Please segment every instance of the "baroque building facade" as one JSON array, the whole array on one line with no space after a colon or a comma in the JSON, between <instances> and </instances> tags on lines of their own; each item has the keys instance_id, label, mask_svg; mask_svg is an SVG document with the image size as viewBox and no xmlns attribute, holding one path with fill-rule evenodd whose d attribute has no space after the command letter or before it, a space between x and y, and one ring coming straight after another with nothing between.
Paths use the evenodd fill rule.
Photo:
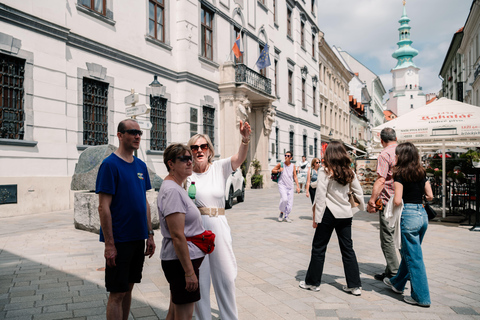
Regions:
<instances>
[{"instance_id":1,"label":"baroque building facade","mask_svg":"<svg viewBox=\"0 0 480 320\"><path fill-rule=\"evenodd\" d=\"M250 121L253 131L246 164L257 158L261 163L265 186L269 186L269 170L287 149L292 149L298 160L302 153L315 154L320 144L319 127L317 48L316 1L206 0L187 2L160 0L126 1L54 0L47 2L5 0L0 5L0 57L3 72L0 126L0 186L16 186L16 202L0 204L0 216L17 215L73 208L73 194L70 190L70 184L79 156L88 146L109 144L117 145L116 128L119 122L127 117L125 97L137 92L139 103L151 106L151 113L138 116L144 130L138 156L161 177L167 174L163 161L163 151L171 142L185 142L195 133L208 133L214 142L216 158L232 156L238 149L241 140L238 131L239 120ZM263 48L269 46L271 65L261 70L254 66ZM243 53L239 60L234 56L231 49L239 34Z\"/></svg>"},{"instance_id":2,"label":"baroque building facade","mask_svg":"<svg viewBox=\"0 0 480 320\"><path fill-rule=\"evenodd\" d=\"M321 120L322 127L321 132L322 143L327 143L332 140L340 140L346 144L350 144L352 135L350 123L349 88L349 83L353 76L325 40L323 37L319 44L319 72L320 76L319 80Z\"/></svg>"}]
</instances>

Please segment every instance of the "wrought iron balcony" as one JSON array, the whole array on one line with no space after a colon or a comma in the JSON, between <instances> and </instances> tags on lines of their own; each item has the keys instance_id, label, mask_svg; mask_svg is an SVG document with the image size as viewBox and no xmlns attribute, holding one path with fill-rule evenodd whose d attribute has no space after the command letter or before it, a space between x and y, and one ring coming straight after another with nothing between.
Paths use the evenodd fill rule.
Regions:
<instances>
[{"instance_id":1,"label":"wrought iron balcony","mask_svg":"<svg viewBox=\"0 0 480 320\"><path fill-rule=\"evenodd\" d=\"M271 85L271 80L254 71L243 64L236 64L235 67L235 83L244 83L249 85L258 90L270 95L272 90Z\"/></svg>"}]
</instances>

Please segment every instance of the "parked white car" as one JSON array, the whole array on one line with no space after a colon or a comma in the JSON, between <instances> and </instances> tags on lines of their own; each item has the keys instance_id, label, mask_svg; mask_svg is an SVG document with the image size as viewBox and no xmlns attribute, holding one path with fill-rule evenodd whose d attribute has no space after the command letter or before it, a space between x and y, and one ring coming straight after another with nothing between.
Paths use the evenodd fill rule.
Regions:
<instances>
[{"instance_id":1,"label":"parked white car","mask_svg":"<svg viewBox=\"0 0 480 320\"><path fill-rule=\"evenodd\" d=\"M245 181L240 168L236 168L238 169L230 174L228 178L226 183L225 194L225 208L230 209L233 205L234 198L237 197L237 202L243 202L245 198Z\"/></svg>"}]
</instances>

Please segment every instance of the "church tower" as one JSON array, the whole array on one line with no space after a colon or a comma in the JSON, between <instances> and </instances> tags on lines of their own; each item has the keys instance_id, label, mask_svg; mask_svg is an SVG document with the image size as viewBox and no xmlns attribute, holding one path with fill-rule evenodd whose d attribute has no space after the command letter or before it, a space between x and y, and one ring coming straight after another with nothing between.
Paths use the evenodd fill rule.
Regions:
<instances>
[{"instance_id":1,"label":"church tower","mask_svg":"<svg viewBox=\"0 0 480 320\"><path fill-rule=\"evenodd\" d=\"M399 41L397 42L398 48L391 56L397 60L397 65L391 70L393 87L389 91L389 98L387 101L387 109L400 116L425 105L426 103L426 97L419 84L419 68L414 64L413 59L418 54L418 50L414 49L411 45L409 19L406 13L405 1L403 1L403 13L399 21L400 25L398 29L399 33Z\"/></svg>"}]
</instances>

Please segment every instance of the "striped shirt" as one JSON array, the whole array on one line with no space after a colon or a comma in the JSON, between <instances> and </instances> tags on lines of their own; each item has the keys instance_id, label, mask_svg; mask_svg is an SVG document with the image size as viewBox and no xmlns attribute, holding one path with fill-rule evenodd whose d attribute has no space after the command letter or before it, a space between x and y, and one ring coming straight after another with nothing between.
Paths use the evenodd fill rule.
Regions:
<instances>
[{"instance_id":1,"label":"striped shirt","mask_svg":"<svg viewBox=\"0 0 480 320\"><path fill-rule=\"evenodd\" d=\"M386 147L380 154L378 158L377 167L377 174L385 179L385 184L380 194L380 198L385 206L388 202L390 197L394 195L393 167L395 166L396 162L395 150L397 146L396 143Z\"/></svg>"}]
</instances>

